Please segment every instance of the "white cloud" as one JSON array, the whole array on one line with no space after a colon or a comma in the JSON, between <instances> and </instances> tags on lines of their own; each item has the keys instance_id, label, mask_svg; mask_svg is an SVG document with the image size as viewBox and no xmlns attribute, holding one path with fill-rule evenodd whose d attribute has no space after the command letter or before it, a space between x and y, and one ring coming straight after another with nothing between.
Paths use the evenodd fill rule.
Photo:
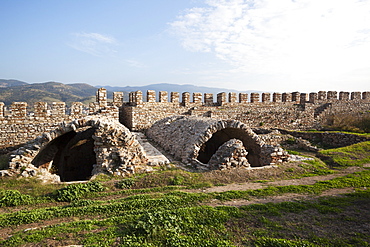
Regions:
<instances>
[{"instance_id":1,"label":"white cloud","mask_svg":"<svg viewBox=\"0 0 370 247\"><path fill-rule=\"evenodd\" d=\"M127 60L124 61L129 65L129 66L137 68L145 68L146 66L142 63L140 61L127 59Z\"/></svg>"},{"instance_id":2,"label":"white cloud","mask_svg":"<svg viewBox=\"0 0 370 247\"><path fill-rule=\"evenodd\" d=\"M71 34L72 40L69 44L71 47L79 51L87 53L96 56L112 55L115 51L112 47L117 44L117 43L116 39L110 36L105 35L97 33L89 33L81 32L79 33L73 33Z\"/></svg>"},{"instance_id":3,"label":"white cloud","mask_svg":"<svg viewBox=\"0 0 370 247\"><path fill-rule=\"evenodd\" d=\"M318 1L304 0L206 0L207 7L189 9L175 21L171 23L171 27L181 39L182 46L189 51L214 53L218 58L227 61L235 66L234 72L275 76L280 77L289 77L294 81L309 81L345 83L346 80L356 79L360 85L365 86L369 80L370 72L362 76L351 77L356 70L370 70L370 0L348 0L344 1L330 0L322 0Z\"/></svg>"}]
</instances>

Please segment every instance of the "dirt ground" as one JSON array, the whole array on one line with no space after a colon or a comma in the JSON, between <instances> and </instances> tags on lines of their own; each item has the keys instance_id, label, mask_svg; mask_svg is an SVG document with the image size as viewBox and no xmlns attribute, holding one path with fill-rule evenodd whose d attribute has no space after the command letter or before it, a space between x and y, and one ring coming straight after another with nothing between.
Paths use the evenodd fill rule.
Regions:
<instances>
[{"instance_id":1,"label":"dirt ground","mask_svg":"<svg viewBox=\"0 0 370 247\"><path fill-rule=\"evenodd\" d=\"M259 183L251 182L239 184L230 184L223 186L217 186L205 189L199 190L193 190L190 192L202 192L206 193L217 192L222 192L234 190L249 190L262 189L271 186L303 185L312 185L318 181L322 181L329 180L364 170L362 167L349 167L339 172L334 174L318 176L309 177L305 177L297 179L284 180L271 182ZM270 202L275 203L286 201L291 201L309 199L313 199L320 196L334 196L342 194L349 193L354 190L350 188L346 188L344 189L334 189L328 190L324 192L319 196L315 195L295 194L287 194L275 196L271 196L264 198L252 198L249 200L236 200L223 202L216 200L211 201L213 202L206 203L206 205L213 206L234 206L238 207L240 206L258 203L266 203ZM370 167L370 163L363 166L366 167Z\"/></svg>"}]
</instances>

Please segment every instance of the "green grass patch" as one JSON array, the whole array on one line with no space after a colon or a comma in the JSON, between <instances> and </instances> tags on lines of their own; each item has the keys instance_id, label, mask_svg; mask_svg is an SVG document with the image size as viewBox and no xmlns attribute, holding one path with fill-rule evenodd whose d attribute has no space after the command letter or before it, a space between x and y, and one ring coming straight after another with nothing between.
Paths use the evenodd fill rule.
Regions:
<instances>
[{"instance_id":1,"label":"green grass patch","mask_svg":"<svg viewBox=\"0 0 370 247\"><path fill-rule=\"evenodd\" d=\"M354 166L358 166L363 164L370 163L370 141L366 141L368 142L363 142L340 148L324 150L320 151L319 153L326 163L330 165L342 167Z\"/></svg>"}]
</instances>

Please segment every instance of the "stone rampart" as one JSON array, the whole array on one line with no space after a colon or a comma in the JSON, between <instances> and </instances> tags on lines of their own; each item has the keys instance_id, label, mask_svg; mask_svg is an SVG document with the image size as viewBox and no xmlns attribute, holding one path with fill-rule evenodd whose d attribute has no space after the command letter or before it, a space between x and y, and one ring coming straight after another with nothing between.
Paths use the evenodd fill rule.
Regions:
<instances>
[{"instance_id":1,"label":"stone rampart","mask_svg":"<svg viewBox=\"0 0 370 247\"><path fill-rule=\"evenodd\" d=\"M315 128L319 128L326 123L328 117L339 112L348 112L348 109L355 113L360 112L367 112L370 108L370 96L369 92L365 92L361 93L357 92L342 92L338 93L334 91L322 91L310 94L297 92L289 93L261 93L251 93L249 98L247 93L240 93L238 97L236 93L219 93L215 98L213 94L205 93L202 99L201 93L182 93L182 98L180 103L179 93L172 92L170 102L166 98L161 95L167 95L168 93L161 91L160 96L159 101L156 100L156 93L151 90L147 92L147 101L143 101L143 93L140 91L130 93L131 97L129 102L122 105L120 119L123 124L133 130L144 130L148 128L157 121L167 117L179 115L188 115L202 117L209 117L219 119L235 119L247 124L252 127L281 128L301 130ZM342 96L348 94L348 98Z\"/></svg>"},{"instance_id":2,"label":"stone rampart","mask_svg":"<svg viewBox=\"0 0 370 247\"><path fill-rule=\"evenodd\" d=\"M79 102L75 102L68 106L63 102L55 102L49 105L44 102L38 102L33 105L34 111L29 113L27 104L23 102L15 102L8 108L0 101L0 147L6 147L21 144L51 130L63 121L68 122L89 115L99 114L117 119L131 130L139 131L148 129L156 122L166 117L182 115L201 117L207 117L222 120L234 119L242 122L251 127L278 128L300 130L319 128L326 125L333 115L350 112L354 114L367 113L370 108L370 92L351 92L321 91L314 93L287 92L283 93L232 93L221 92L216 95L212 94L168 92L164 91L158 92L158 97L156 91L150 90L144 94L140 91L130 92L128 102L124 102L124 92L113 92L113 102L108 102L106 89L102 88L96 92L96 101L87 106Z\"/></svg>"},{"instance_id":3,"label":"stone rampart","mask_svg":"<svg viewBox=\"0 0 370 247\"><path fill-rule=\"evenodd\" d=\"M68 122L90 115L97 115L106 116L116 120L119 120L119 108L116 106L122 106L122 101L118 94L113 102L107 102L106 90L102 88L97 91L96 97L97 101L91 104L89 108L81 102L73 102L68 108L65 102L53 102L50 106L45 102L36 102L33 107L34 111L28 111L28 106L26 102L14 102L10 107L8 111L3 102L0 102L0 148L15 146L24 143L37 137L58 127L60 123Z\"/></svg>"}]
</instances>

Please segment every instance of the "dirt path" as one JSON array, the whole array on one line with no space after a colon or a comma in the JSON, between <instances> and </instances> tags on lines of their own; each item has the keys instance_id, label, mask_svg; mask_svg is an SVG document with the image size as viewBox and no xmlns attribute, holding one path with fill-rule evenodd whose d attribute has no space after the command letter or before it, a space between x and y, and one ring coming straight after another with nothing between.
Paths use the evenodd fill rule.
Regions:
<instances>
[{"instance_id":1,"label":"dirt path","mask_svg":"<svg viewBox=\"0 0 370 247\"><path fill-rule=\"evenodd\" d=\"M201 190L201 191L205 193L218 192L223 192L233 190L249 190L262 189L271 186L303 185L311 185L319 181L330 180L334 178L343 176L357 172L364 170L360 167L349 167L345 169L338 172L334 174L301 178L299 179L284 180L271 182L261 183L257 183L251 182L240 184L230 184L223 186L217 186ZM307 199L312 199L323 196L333 196L351 192L354 190L351 188L346 188L342 189L334 189L328 190L319 195L291 194L287 194L275 196L271 196L264 198L253 198L249 200L236 200L223 202L216 200L206 203L206 205L213 206L239 206L252 204L259 203L266 203L271 202L276 203L286 201L293 201ZM363 167L370 167L370 164L368 164ZM201 192L199 190L191 192Z\"/></svg>"}]
</instances>

